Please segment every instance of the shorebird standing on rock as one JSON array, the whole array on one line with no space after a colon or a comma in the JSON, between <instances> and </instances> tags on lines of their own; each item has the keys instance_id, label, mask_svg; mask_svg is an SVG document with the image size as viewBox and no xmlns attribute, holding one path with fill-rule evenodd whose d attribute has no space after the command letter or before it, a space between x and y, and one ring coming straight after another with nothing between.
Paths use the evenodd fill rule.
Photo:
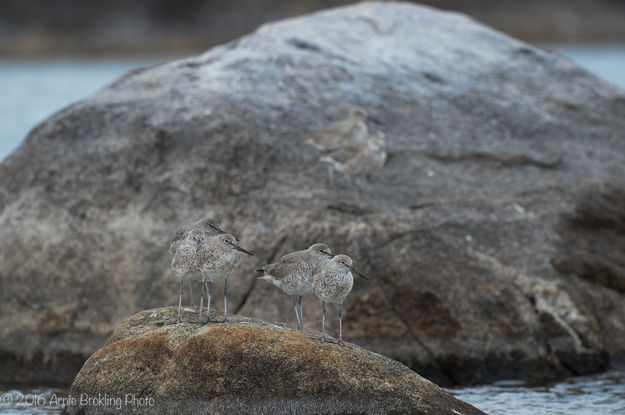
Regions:
<instances>
[{"instance_id":1,"label":"shorebird standing on rock","mask_svg":"<svg viewBox=\"0 0 625 415\"><path fill-rule=\"evenodd\" d=\"M368 116L362 108L353 107L347 119L332 123L325 128L323 132L307 139L305 143L313 146L323 154L318 161L328 163L328 180L330 185L334 186L334 170L338 171L347 176L351 182L352 176L371 173L383 167L387 156L384 133L380 132L374 136L370 136L366 122Z\"/></svg>"},{"instance_id":2,"label":"shorebird standing on rock","mask_svg":"<svg viewBox=\"0 0 625 415\"><path fill-rule=\"evenodd\" d=\"M177 230L171 241L169 249L170 256L173 258L181 245L186 240L193 234L203 237L209 237L225 233L220 227L220 226L216 220L209 217L206 217L194 222L186 224ZM191 279L189 279L189 293L191 300L191 304L193 307L194 303Z\"/></svg>"},{"instance_id":3,"label":"shorebird standing on rock","mask_svg":"<svg viewBox=\"0 0 625 415\"><path fill-rule=\"evenodd\" d=\"M353 284L353 272L366 279L370 279L353 266L353 261L349 256L340 254L335 256L330 260L320 265L317 272L312 276L312 288L315 294L322 302L322 336L320 340L326 342L325 331L325 318L326 312L325 303L339 303L339 308L338 314L339 320L339 338L338 345L345 346L342 337L342 302L351 291Z\"/></svg>"},{"instance_id":4,"label":"shorebird standing on rock","mask_svg":"<svg viewBox=\"0 0 625 415\"><path fill-rule=\"evenodd\" d=\"M178 314L176 320L171 324L176 324L181 322L181 309L183 293L183 281L186 280L190 281L194 279L199 279L200 275L197 266L197 259L198 249L204 238L203 232L198 229L190 229L184 236L175 241L175 247L173 240L169 251L172 255L171 268L179 280L179 295Z\"/></svg>"},{"instance_id":5,"label":"shorebird standing on rock","mask_svg":"<svg viewBox=\"0 0 625 415\"><path fill-rule=\"evenodd\" d=\"M328 245L321 243L312 244L307 250L296 251L283 256L278 262L266 265L256 271L264 274L258 278L269 282L281 289L287 294L291 296L295 312L299 330L303 330L303 319L302 296L312 294L311 279L313 274L319 266L319 265L333 257Z\"/></svg>"},{"instance_id":6,"label":"shorebird standing on rock","mask_svg":"<svg viewBox=\"0 0 625 415\"><path fill-rule=\"evenodd\" d=\"M229 275L237 266L239 262L241 252L249 255L253 255L253 253L237 245L235 237L229 234L222 234L203 239L197 250L196 264L201 276L203 285L208 297L207 306L207 315L204 323L210 322L211 283L214 282L224 281L224 322L227 322L227 302L228 280Z\"/></svg>"},{"instance_id":7,"label":"shorebird standing on rock","mask_svg":"<svg viewBox=\"0 0 625 415\"><path fill-rule=\"evenodd\" d=\"M305 143L313 146L323 152L332 151L340 148L353 141L365 141L368 137L368 129L366 124L367 114L362 108L354 107L350 110L348 118L338 121L333 122L326 127L324 131L307 139Z\"/></svg>"},{"instance_id":8,"label":"shorebird standing on rock","mask_svg":"<svg viewBox=\"0 0 625 415\"><path fill-rule=\"evenodd\" d=\"M346 175L350 178L357 175L366 175L384 167L387 155L385 140L383 134L371 137L364 141L352 141L341 148L331 152L319 159L320 161L329 163L332 173L330 173L330 181L333 182L333 170L339 171Z\"/></svg>"}]
</instances>

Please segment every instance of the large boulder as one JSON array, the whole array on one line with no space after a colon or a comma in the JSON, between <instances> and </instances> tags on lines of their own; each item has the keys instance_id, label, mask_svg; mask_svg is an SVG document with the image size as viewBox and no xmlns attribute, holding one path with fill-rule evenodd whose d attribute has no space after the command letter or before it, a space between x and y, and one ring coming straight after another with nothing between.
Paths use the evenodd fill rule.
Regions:
<instances>
[{"instance_id":1,"label":"large boulder","mask_svg":"<svg viewBox=\"0 0 625 415\"><path fill-rule=\"evenodd\" d=\"M318 341L321 333L314 331L302 332L279 325L243 318L234 320L234 324L215 323L206 325L195 324L163 325L176 319L177 309L172 307L145 311L132 316L116 329L103 347L88 359L72 384L67 414L141 413L152 414L172 413L267 414L360 414L403 413L437 415L459 414L470 415L484 414L470 405L456 399L431 382L421 377L400 363L348 343L345 347L338 346L335 339L325 343ZM198 314L185 312L184 320L195 318Z\"/></svg>"},{"instance_id":2,"label":"large boulder","mask_svg":"<svg viewBox=\"0 0 625 415\"><path fill-rule=\"evenodd\" d=\"M358 281L344 305L345 339L401 361L438 383L466 383L504 378L544 379L598 370L625 354L625 268L621 259L625 242L625 93L558 56L507 37L461 15L403 3L370 2L261 26L255 33L195 57L130 72L91 97L63 110L33 129L22 146L0 166L0 377L6 380L69 381L82 362L106 340L118 322L141 309L177 304L178 285L169 268L168 241L178 226L206 215L222 217L222 227L235 235L257 256L245 259L230 281L230 312L271 321L295 322L289 297L255 277L255 268L287 252L320 240L353 257L358 267L373 277L371 282ZM385 135L388 154L385 168L352 179L338 173L332 187L317 149L303 143L332 121L344 118L354 105L368 111L370 134ZM305 327L320 327L320 308L315 297L304 301Z\"/></svg>"}]
</instances>

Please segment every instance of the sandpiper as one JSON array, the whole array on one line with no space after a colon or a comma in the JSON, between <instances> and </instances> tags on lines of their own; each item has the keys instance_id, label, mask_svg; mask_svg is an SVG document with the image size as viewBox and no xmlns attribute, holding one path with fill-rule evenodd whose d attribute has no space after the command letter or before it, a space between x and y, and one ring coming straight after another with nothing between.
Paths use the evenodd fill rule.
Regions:
<instances>
[{"instance_id":1,"label":"sandpiper","mask_svg":"<svg viewBox=\"0 0 625 415\"><path fill-rule=\"evenodd\" d=\"M327 154L318 160L330 163L332 168L350 176L371 173L382 168L385 163L387 155L384 135L375 135L363 141L353 141L348 143L343 147ZM330 180L332 181L333 173Z\"/></svg>"},{"instance_id":2,"label":"sandpiper","mask_svg":"<svg viewBox=\"0 0 625 415\"><path fill-rule=\"evenodd\" d=\"M325 316L326 312L325 303L339 303L339 308L338 314L339 320L339 339L338 344L345 346L342 337L342 302L351 291L353 284L353 278L352 271L366 279L370 279L368 277L353 266L353 261L349 256L340 254L335 256L330 260L323 263L313 275L311 283L314 293L322 302L322 336L320 340L326 342L325 331Z\"/></svg>"},{"instance_id":3,"label":"sandpiper","mask_svg":"<svg viewBox=\"0 0 625 415\"><path fill-rule=\"evenodd\" d=\"M177 230L171 241L169 251L172 258L173 258L180 244L194 232L205 237L209 237L225 233L221 228L219 224L216 220L209 217L205 217L197 221L186 224ZM191 306L195 305L193 296L192 285L192 279L189 279L189 293L191 301Z\"/></svg>"},{"instance_id":4,"label":"sandpiper","mask_svg":"<svg viewBox=\"0 0 625 415\"><path fill-rule=\"evenodd\" d=\"M350 110L348 118L342 120L333 122L326 127L324 131L307 139L305 143L313 146L319 150L324 152L336 150L353 141L360 141L368 139L368 130L366 122L367 116L366 112L362 108L354 107Z\"/></svg>"},{"instance_id":5,"label":"sandpiper","mask_svg":"<svg viewBox=\"0 0 625 415\"><path fill-rule=\"evenodd\" d=\"M197 250L197 268L201 274L203 285L208 296L207 307L207 315L204 323L210 322L210 315L211 283L214 282L224 281L224 322L227 322L227 302L228 280L229 275L238 265L240 258L240 252L244 253L248 255L253 255L253 253L237 245L235 237L229 234L222 234L203 239Z\"/></svg>"},{"instance_id":6,"label":"sandpiper","mask_svg":"<svg viewBox=\"0 0 625 415\"><path fill-rule=\"evenodd\" d=\"M256 271L264 274L258 278L269 282L281 289L287 294L291 296L295 312L299 330L303 330L303 319L302 296L312 294L311 279L313 273L319 265L333 257L331 251L327 245L322 243L318 243L311 245L307 250L296 251L285 255L276 263L266 265Z\"/></svg>"},{"instance_id":7,"label":"sandpiper","mask_svg":"<svg viewBox=\"0 0 625 415\"><path fill-rule=\"evenodd\" d=\"M171 250L172 256L171 267L174 273L179 279L179 294L178 315L173 325L181 322L181 308L183 293L183 280L189 280L198 279L200 274L197 265L197 259L198 249L204 238L203 233L197 229L192 229L184 237L176 241L176 246Z\"/></svg>"}]
</instances>

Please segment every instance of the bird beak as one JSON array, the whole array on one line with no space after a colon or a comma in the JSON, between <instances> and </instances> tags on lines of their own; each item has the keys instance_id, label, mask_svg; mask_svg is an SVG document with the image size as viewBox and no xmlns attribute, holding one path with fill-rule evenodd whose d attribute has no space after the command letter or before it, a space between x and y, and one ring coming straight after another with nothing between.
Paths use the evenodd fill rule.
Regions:
<instances>
[{"instance_id":1,"label":"bird beak","mask_svg":"<svg viewBox=\"0 0 625 415\"><path fill-rule=\"evenodd\" d=\"M235 249L248 255L254 256L252 255L255 255L251 252L237 245L234 245L233 243L233 249Z\"/></svg>"},{"instance_id":2,"label":"bird beak","mask_svg":"<svg viewBox=\"0 0 625 415\"><path fill-rule=\"evenodd\" d=\"M384 123L378 119L374 117L370 116L367 116L367 119L372 122L378 125L384 125Z\"/></svg>"},{"instance_id":3,"label":"bird beak","mask_svg":"<svg viewBox=\"0 0 625 415\"><path fill-rule=\"evenodd\" d=\"M323 250L320 250L320 252L329 256L332 258L336 255L330 253Z\"/></svg>"},{"instance_id":4,"label":"bird beak","mask_svg":"<svg viewBox=\"0 0 625 415\"><path fill-rule=\"evenodd\" d=\"M353 266L351 266L350 269L361 277L367 280L370 280L370 278L357 269Z\"/></svg>"},{"instance_id":5,"label":"bird beak","mask_svg":"<svg viewBox=\"0 0 625 415\"><path fill-rule=\"evenodd\" d=\"M214 226L215 230L217 230L219 234L225 234L226 232L219 228L215 226L215 228Z\"/></svg>"}]
</instances>

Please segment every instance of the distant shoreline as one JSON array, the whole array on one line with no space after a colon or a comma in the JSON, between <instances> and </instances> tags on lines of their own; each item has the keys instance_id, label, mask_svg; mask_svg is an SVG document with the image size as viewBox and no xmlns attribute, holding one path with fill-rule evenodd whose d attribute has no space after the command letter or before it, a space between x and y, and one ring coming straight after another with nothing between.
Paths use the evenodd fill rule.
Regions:
<instances>
[{"instance_id":1,"label":"distant shoreline","mask_svg":"<svg viewBox=\"0 0 625 415\"><path fill-rule=\"evenodd\" d=\"M259 4L245 0L240 0L223 4L205 1L185 2L176 5L152 0L139 0L130 8L113 2L87 6L76 0L68 0L52 3L39 0L28 2L18 2L4 6L0 22L0 57L14 58L64 56L88 56L177 55L194 54L252 32L263 23L300 15L316 10L353 3L345 0L302 0L295 2L272 0ZM556 43L622 43L625 38L625 5L612 2L595 2L588 0L571 0L564 6L549 2L529 0L521 4L506 0L496 2L481 0L466 1L446 0L427 0L419 2L467 14L487 25L527 42L535 44Z\"/></svg>"}]
</instances>

